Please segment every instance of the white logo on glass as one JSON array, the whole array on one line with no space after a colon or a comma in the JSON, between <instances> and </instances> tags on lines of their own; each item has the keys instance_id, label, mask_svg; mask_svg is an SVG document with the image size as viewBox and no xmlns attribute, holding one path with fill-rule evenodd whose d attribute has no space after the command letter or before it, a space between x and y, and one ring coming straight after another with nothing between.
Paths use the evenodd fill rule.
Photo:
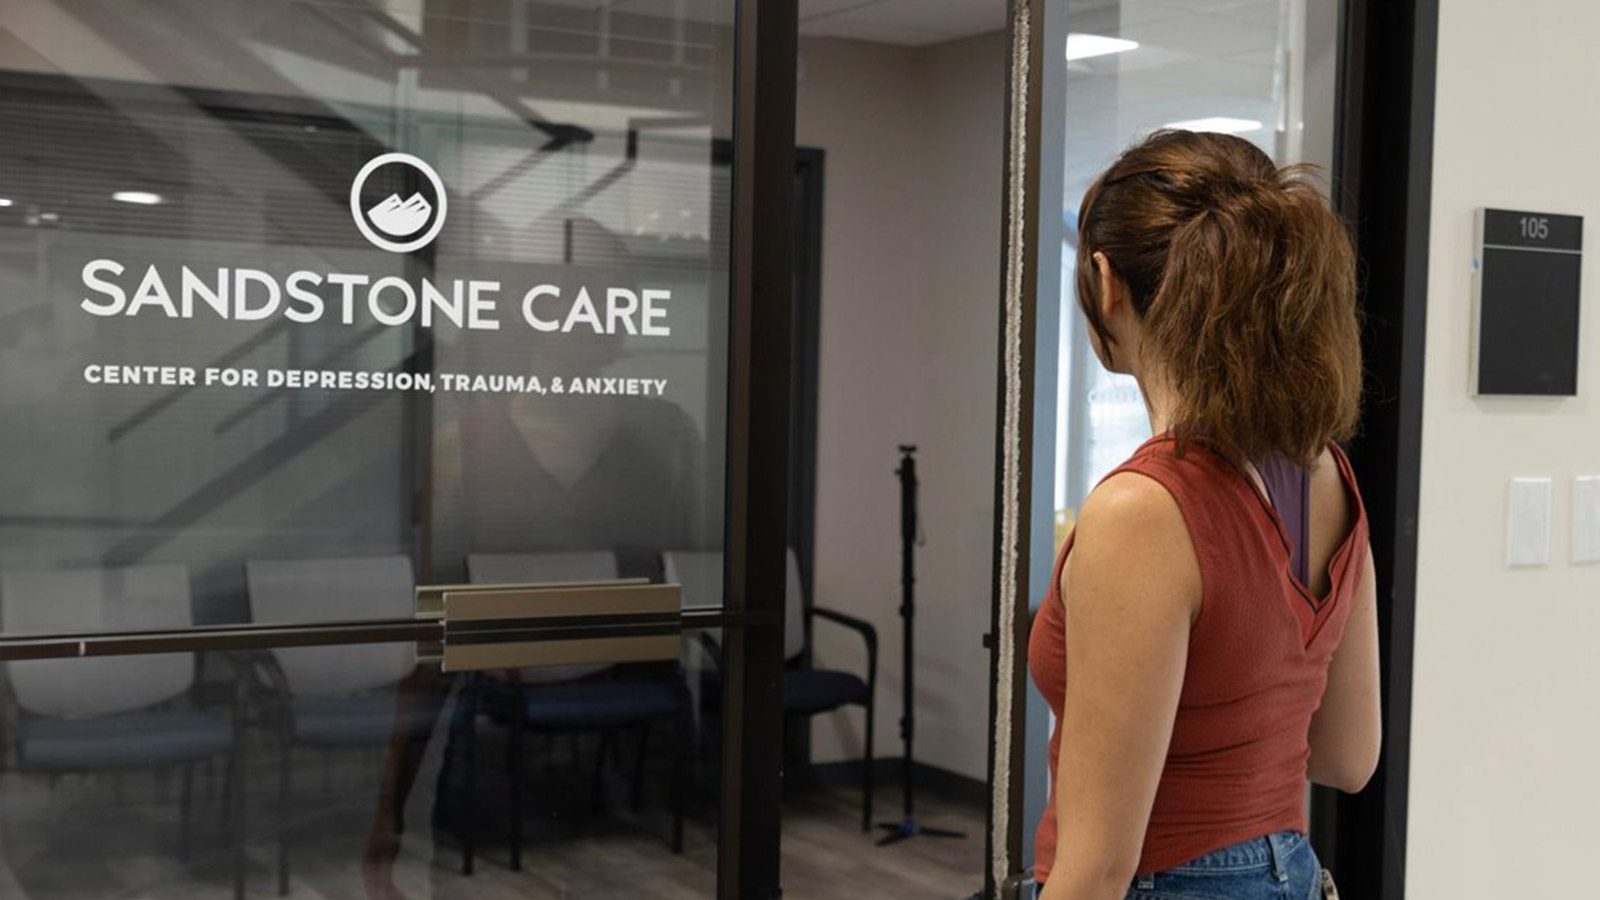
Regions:
<instances>
[{"instance_id":1,"label":"white logo on glass","mask_svg":"<svg viewBox=\"0 0 1600 900\"><path fill-rule=\"evenodd\" d=\"M441 180L430 164L408 153L390 152L373 158L364 165L352 184L349 198L351 213L358 228L364 237L379 248L396 253L410 252L426 246L436 238L443 226L447 210L447 197ZM405 165L420 173L431 187L436 200L431 203L419 190L404 198L395 192L367 208L363 208L363 190L368 179L378 168L391 164Z\"/></svg>"}]
</instances>

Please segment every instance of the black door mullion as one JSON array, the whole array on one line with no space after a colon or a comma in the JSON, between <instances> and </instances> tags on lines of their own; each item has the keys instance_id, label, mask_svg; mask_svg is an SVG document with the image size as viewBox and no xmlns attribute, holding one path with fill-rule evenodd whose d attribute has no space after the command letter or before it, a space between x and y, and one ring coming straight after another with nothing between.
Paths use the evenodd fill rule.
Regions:
<instances>
[{"instance_id":1,"label":"black door mullion","mask_svg":"<svg viewBox=\"0 0 1600 900\"><path fill-rule=\"evenodd\" d=\"M790 347L793 253L792 227L798 10L796 0L737 0L733 143L734 163L731 226L731 308L725 594L728 609L752 615L746 627L729 631L724 648L723 741L718 896L724 900L763 900L780 896L779 851L782 738L783 610L787 545Z\"/></svg>"}]
</instances>

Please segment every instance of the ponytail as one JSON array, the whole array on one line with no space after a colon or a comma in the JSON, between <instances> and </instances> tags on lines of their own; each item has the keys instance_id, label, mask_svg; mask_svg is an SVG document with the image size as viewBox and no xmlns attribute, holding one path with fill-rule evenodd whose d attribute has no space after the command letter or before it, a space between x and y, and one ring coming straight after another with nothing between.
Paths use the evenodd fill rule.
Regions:
<instances>
[{"instance_id":1,"label":"ponytail","mask_svg":"<svg viewBox=\"0 0 1600 900\"><path fill-rule=\"evenodd\" d=\"M1125 153L1087 192L1080 216L1078 291L1080 303L1108 354L1115 355L1114 341L1099 317L1098 282L1091 255L1101 252L1127 287L1142 325L1141 356L1161 367L1175 395L1171 426L1180 446L1197 439L1235 462L1282 457L1304 464L1312 463L1329 441L1349 438L1358 421L1362 371L1353 252L1346 228L1324 201L1305 167L1278 168L1258 148L1233 136L1161 131Z\"/></svg>"}]
</instances>

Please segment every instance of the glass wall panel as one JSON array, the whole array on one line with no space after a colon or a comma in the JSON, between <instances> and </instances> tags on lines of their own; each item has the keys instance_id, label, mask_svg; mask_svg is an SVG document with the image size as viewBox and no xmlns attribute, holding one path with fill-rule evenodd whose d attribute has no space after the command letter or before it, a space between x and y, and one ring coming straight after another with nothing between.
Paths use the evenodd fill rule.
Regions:
<instances>
[{"instance_id":1,"label":"glass wall panel","mask_svg":"<svg viewBox=\"0 0 1600 900\"><path fill-rule=\"evenodd\" d=\"M416 586L666 579L683 584L685 605L721 605L728 308L726 154L716 152L731 111L733 0L5 0L0 14L0 456L0 637L411 619ZM261 894L326 897L635 896L642 876L681 896L710 896L715 882L716 654L642 662L599 654L561 664L447 676L404 643L0 663L0 896L39 898Z\"/></svg>"},{"instance_id":2,"label":"glass wall panel","mask_svg":"<svg viewBox=\"0 0 1600 900\"><path fill-rule=\"evenodd\" d=\"M1068 16L1067 65L1064 95L1046 99L1065 106L1064 166L1061 204L1063 247L1055 509L1063 536L1075 509L1094 484L1149 437L1148 418L1134 379L1106 371L1095 358L1075 296L1076 219L1084 192L1123 149L1156 129L1172 128L1233 133L1257 145L1280 164L1308 162L1328 173L1332 166L1335 76L1340 3L1311 0L1111 0L1062 0L1051 11Z\"/></svg>"},{"instance_id":3,"label":"glass wall panel","mask_svg":"<svg viewBox=\"0 0 1600 900\"><path fill-rule=\"evenodd\" d=\"M658 713L604 729L552 716L554 704L575 696L571 686L541 681L542 699L517 725L514 686L495 676L440 676L437 664L412 668L414 649L407 643L278 652L250 658L213 654L11 663L6 670L20 706L0 783L0 896L22 898L294 896L327 898L636 897L636 878L661 886L662 896L713 897L716 883L715 793L688 722ZM621 678L581 681L586 700ZM647 684L634 672L636 694Z\"/></svg>"},{"instance_id":4,"label":"glass wall panel","mask_svg":"<svg viewBox=\"0 0 1600 900\"><path fill-rule=\"evenodd\" d=\"M1056 383L1054 447L1036 444L1035 453L1054 453L1054 482L1035 487L1034 504L1054 510L1050 536L1057 551L1073 525L1075 512L1095 485L1151 435L1140 387L1131 376L1109 373L1096 358L1076 296L1077 219L1083 195L1096 177L1127 147L1162 127L1227 132L1254 143L1280 164L1310 163L1329 175L1332 169L1341 2L1326 0L1045 0L1049 54L1061 54L1045 66L1044 121L1059 123L1059 130L1045 132L1046 184L1060 184L1060 196L1041 201L1041 241L1060 241L1059 253L1039 252L1058 272L1038 279L1060 293L1039 302L1060 304L1039 314L1042 322L1055 312L1060 328L1039 343L1040 376ZM1033 830L1044 809L1051 774L1044 749L1055 723L1035 690L1029 694L1025 804L1025 860L1031 863ZM1042 603L1051 569L1035 558L1033 604ZM1035 553L1051 542L1034 541Z\"/></svg>"},{"instance_id":5,"label":"glass wall panel","mask_svg":"<svg viewBox=\"0 0 1600 900\"><path fill-rule=\"evenodd\" d=\"M653 575L663 549L712 549L720 541L725 255L713 249L711 131L727 72L718 63L726 32L713 23L727 3L677 3L677 20L622 12L633 4L431 3L68 3L22 0L8 7L3 76L3 313L12 323L0 353L9 465L0 478L0 563L9 569L175 562L190 567L198 622L247 621L241 559L394 553L413 556L421 580L464 579L471 553L615 550L625 574ZM400 152L360 180L365 164ZM568 50L531 49L547 39Z\"/></svg>"}]
</instances>

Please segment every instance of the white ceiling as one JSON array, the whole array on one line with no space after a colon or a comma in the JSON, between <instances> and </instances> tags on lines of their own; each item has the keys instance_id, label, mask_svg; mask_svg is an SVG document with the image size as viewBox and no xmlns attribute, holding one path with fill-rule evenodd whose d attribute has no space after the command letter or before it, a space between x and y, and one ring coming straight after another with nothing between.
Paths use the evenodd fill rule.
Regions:
<instances>
[{"instance_id":1,"label":"white ceiling","mask_svg":"<svg viewBox=\"0 0 1600 900\"><path fill-rule=\"evenodd\" d=\"M806 35L839 37L912 46L926 45L999 30L1006 25L1006 0L800 0L801 33Z\"/></svg>"},{"instance_id":2,"label":"white ceiling","mask_svg":"<svg viewBox=\"0 0 1600 900\"><path fill-rule=\"evenodd\" d=\"M801 34L915 46L926 45L1004 29L1008 0L798 0ZM536 7L565 7L598 12L603 9L666 22L677 20L731 25L736 0L518 0ZM374 4L403 19L422 17L428 0L313 0L317 3L336 6L353 2ZM485 4L485 11L474 10L472 19L504 18L506 5ZM1073 8L1114 4L1119 0L1071 0ZM7 6L20 0L0 0L0 6Z\"/></svg>"}]
</instances>

